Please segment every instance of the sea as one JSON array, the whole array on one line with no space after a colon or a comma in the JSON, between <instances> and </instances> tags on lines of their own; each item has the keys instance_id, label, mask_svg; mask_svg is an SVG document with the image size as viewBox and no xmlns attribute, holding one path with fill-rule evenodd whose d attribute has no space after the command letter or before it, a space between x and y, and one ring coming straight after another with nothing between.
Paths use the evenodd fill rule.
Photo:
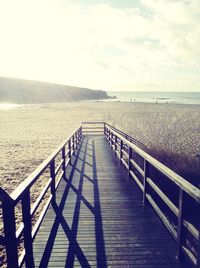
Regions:
<instances>
[{"instance_id":1,"label":"sea","mask_svg":"<svg viewBox=\"0 0 200 268\"><path fill-rule=\"evenodd\" d=\"M200 92L167 92L157 91L153 92L147 91L149 92L129 91L107 91L108 95L116 98L103 100L104 101L112 101L131 102L135 102L140 103L138 102L146 103L150 103L169 104L167 103L176 104L185 104L200 105ZM20 108L24 106L25 106L25 104L5 103L0 103L0 111L3 110L9 110L15 108Z\"/></svg>"},{"instance_id":2,"label":"sea","mask_svg":"<svg viewBox=\"0 0 200 268\"><path fill-rule=\"evenodd\" d=\"M160 92L162 91L153 92L147 91L149 92L125 91L107 91L108 95L114 97L114 96L117 98L113 99L113 101L134 102L156 103L161 103L165 104L169 103L180 104L187 104L200 105L200 92Z\"/></svg>"}]
</instances>

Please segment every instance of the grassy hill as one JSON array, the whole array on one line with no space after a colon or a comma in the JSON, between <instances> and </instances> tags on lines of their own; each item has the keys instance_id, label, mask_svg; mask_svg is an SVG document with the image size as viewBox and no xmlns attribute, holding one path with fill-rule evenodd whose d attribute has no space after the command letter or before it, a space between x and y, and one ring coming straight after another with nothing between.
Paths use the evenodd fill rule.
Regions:
<instances>
[{"instance_id":1,"label":"grassy hill","mask_svg":"<svg viewBox=\"0 0 200 268\"><path fill-rule=\"evenodd\" d=\"M60 102L65 102L85 100L94 100L105 99L110 98L105 91L101 90L94 90L90 89L64 85L55 84L43 82L33 81L20 79L0 77L0 102L9 102L21 104L39 103Z\"/></svg>"}]
</instances>

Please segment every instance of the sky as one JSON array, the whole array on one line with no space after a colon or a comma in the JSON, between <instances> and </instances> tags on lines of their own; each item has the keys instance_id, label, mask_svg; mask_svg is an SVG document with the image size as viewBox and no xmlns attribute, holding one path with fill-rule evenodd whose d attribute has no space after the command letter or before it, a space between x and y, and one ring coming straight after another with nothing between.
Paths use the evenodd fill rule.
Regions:
<instances>
[{"instance_id":1,"label":"sky","mask_svg":"<svg viewBox=\"0 0 200 268\"><path fill-rule=\"evenodd\" d=\"M93 0L0 0L0 76L22 78L71 85L114 91L200 91L200 0L109 0L105 1Z\"/></svg>"}]
</instances>

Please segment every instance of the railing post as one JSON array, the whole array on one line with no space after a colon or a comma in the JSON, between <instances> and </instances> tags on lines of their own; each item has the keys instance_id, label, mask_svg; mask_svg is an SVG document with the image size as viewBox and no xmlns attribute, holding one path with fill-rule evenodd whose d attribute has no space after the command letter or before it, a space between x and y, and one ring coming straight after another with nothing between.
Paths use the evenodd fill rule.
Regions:
<instances>
[{"instance_id":1,"label":"railing post","mask_svg":"<svg viewBox=\"0 0 200 268\"><path fill-rule=\"evenodd\" d=\"M76 148L78 148L79 140L79 131L76 132L77 138Z\"/></svg>"},{"instance_id":2,"label":"railing post","mask_svg":"<svg viewBox=\"0 0 200 268\"><path fill-rule=\"evenodd\" d=\"M200 234L198 238L198 242L197 255L197 263L196 267L199 268L200 268ZM200 225L199 227L199 235L200 233Z\"/></svg>"},{"instance_id":3,"label":"railing post","mask_svg":"<svg viewBox=\"0 0 200 268\"><path fill-rule=\"evenodd\" d=\"M80 128L78 134L78 145L80 143L82 136L81 134L82 128Z\"/></svg>"},{"instance_id":4,"label":"railing post","mask_svg":"<svg viewBox=\"0 0 200 268\"><path fill-rule=\"evenodd\" d=\"M62 149L62 156L63 162L62 167L64 174L63 172L63 177L66 178L66 157L65 153L66 155L65 145Z\"/></svg>"},{"instance_id":5,"label":"railing post","mask_svg":"<svg viewBox=\"0 0 200 268\"><path fill-rule=\"evenodd\" d=\"M200 268L200 234L199 236L197 248L197 263L196 267L199 268ZM200 233L200 225L199 227L199 235Z\"/></svg>"},{"instance_id":6,"label":"railing post","mask_svg":"<svg viewBox=\"0 0 200 268\"><path fill-rule=\"evenodd\" d=\"M72 143L73 155L74 153L75 148L74 143L75 139L74 138L74 133L72 137L72 141L73 145Z\"/></svg>"},{"instance_id":7,"label":"railing post","mask_svg":"<svg viewBox=\"0 0 200 268\"><path fill-rule=\"evenodd\" d=\"M15 208L13 201L11 199L9 200L7 199L2 201L3 220L4 224L5 243L6 245L7 264L7 268L17 268L19 267L18 260L18 253L17 244L16 231L15 216L15 212L14 208Z\"/></svg>"},{"instance_id":8,"label":"railing post","mask_svg":"<svg viewBox=\"0 0 200 268\"><path fill-rule=\"evenodd\" d=\"M108 141L108 130L106 126L105 127L105 132L106 138Z\"/></svg>"},{"instance_id":9,"label":"railing post","mask_svg":"<svg viewBox=\"0 0 200 268\"><path fill-rule=\"evenodd\" d=\"M108 140L110 146L110 130L108 130Z\"/></svg>"},{"instance_id":10,"label":"railing post","mask_svg":"<svg viewBox=\"0 0 200 268\"><path fill-rule=\"evenodd\" d=\"M143 203L146 204L147 202L146 193L147 195L148 190L147 179L149 175L149 164L147 160L145 158L144 160L144 170L143 185Z\"/></svg>"},{"instance_id":11,"label":"railing post","mask_svg":"<svg viewBox=\"0 0 200 268\"><path fill-rule=\"evenodd\" d=\"M69 162L71 165L71 137L68 142L68 146L69 154L68 153L69 158Z\"/></svg>"},{"instance_id":12,"label":"railing post","mask_svg":"<svg viewBox=\"0 0 200 268\"><path fill-rule=\"evenodd\" d=\"M78 133L76 131L75 136L75 149L77 149L78 141Z\"/></svg>"},{"instance_id":13,"label":"railing post","mask_svg":"<svg viewBox=\"0 0 200 268\"><path fill-rule=\"evenodd\" d=\"M132 149L133 148L129 147L129 152L128 165L128 175L130 180L131 178L130 172L131 170L131 165L132 153Z\"/></svg>"},{"instance_id":14,"label":"railing post","mask_svg":"<svg viewBox=\"0 0 200 268\"><path fill-rule=\"evenodd\" d=\"M79 140L79 130L77 133L77 139L76 148L78 148Z\"/></svg>"},{"instance_id":15,"label":"railing post","mask_svg":"<svg viewBox=\"0 0 200 268\"><path fill-rule=\"evenodd\" d=\"M74 152L75 152L76 146L76 133L74 133L73 136L73 145L74 143L73 148Z\"/></svg>"},{"instance_id":16,"label":"railing post","mask_svg":"<svg viewBox=\"0 0 200 268\"><path fill-rule=\"evenodd\" d=\"M183 224L183 221L185 217L186 211L186 200L185 196L186 194L183 189L180 188L179 193L179 207L178 224L178 230L177 247L177 260L180 262L183 258L184 256L182 248L182 245L186 238L186 230Z\"/></svg>"},{"instance_id":17,"label":"railing post","mask_svg":"<svg viewBox=\"0 0 200 268\"><path fill-rule=\"evenodd\" d=\"M113 150L113 132L111 132L111 147Z\"/></svg>"},{"instance_id":18,"label":"railing post","mask_svg":"<svg viewBox=\"0 0 200 268\"><path fill-rule=\"evenodd\" d=\"M123 142L124 141L120 140L120 163L122 163L123 151L122 152L123 148Z\"/></svg>"},{"instance_id":19,"label":"railing post","mask_svg":"<svg viewBox=\"0 0 200 268\"><path fill-rule=\"evenodd\" d=\"M82 126L81 126L78 131L78 145L80 141L81 140L82 132Z\"/></svg>"},{"instance_id":20,"label":"railing post","mask_svg":"<svg viewBox=\"0 0 200 268\"><path fill-rule=\"evenodd\" d=\"M117 152L117 136L115 134L115 155Z\"/></svg>"},{"instance_id":21,"label":"railing post","mask_svg":"<svg viewBox=\"0 0 200 268\"><path fill-rule=\"evenodd\" d=\"M22 214L24 226L24 238L25 256L25 263L27 268L33 268L35 267L34 263L33 250L33 246L32 242L33 242L32 236L32 232L31 213L30 194L30 190L28 189L25 195L22 200Z\"/></svg>"},{"instance_id":22,"label":"railing post","mask_svg":"<svg viewBox=\"0 0 200 268\"><path fill-rule=\"evenodd\" d=\"M52 180L51 185L52 203L56 203L56 196L55 181L55 159L52 159L52 160L50 164L50 175Z\"/></svg>"},{"instance_id":23,"label":"railing post","mask_svg":"<svg viewBox=\"0 0 200 268\"><path fill-rule=\"evenodd\" d=\"M106 137L106 129L105 122L103 124L104 130L104 134Z\"/></svg>"}]
</instances>

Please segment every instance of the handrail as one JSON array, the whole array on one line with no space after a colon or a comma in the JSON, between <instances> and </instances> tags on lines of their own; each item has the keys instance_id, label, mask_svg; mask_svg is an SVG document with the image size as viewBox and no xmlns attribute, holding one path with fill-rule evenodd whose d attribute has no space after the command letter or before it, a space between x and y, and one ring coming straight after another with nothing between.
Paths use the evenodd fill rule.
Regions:
<instances>
[{"instance_id":1,"label":"handrail","mask_svg":"<svg viewBox=\"0 0 200 268\"><path fill-rule=\"evenodd\" d=\"M141 148L142 148L146 151L148 150L147 146L133 137L122 131L118 129L107 123L105 123L105 127L106 126L110 128L114 131L121 135L122 136L127 140L128 140L132 143L136 144L137 145Z\"/></svg>"},{"instance_id":2,"label":"handrail","mask_svg":"<svg viewBox=\"0 0 200 268\"><path fill-rule=\"evenodd\" d=\"M104 132L105 128L108 127L112 129L116 132L121 135L126 139L135 144L141 148L146 151L148 151L148 150L147 146L133 137L122 131L118 129L106 122L102 121L83 121L82 123L83 131L86 134L92 134ZM92 125L94 126L91 126Z\"/></svg>"},{"instance_id":3,"label":"handrail","mask_svg":"<svg viewBox=\"0 0 200 268\"><path fill-rule=\"evenodd\" d=\"M106 122L102 121L84 121L83 120L82 125L85 124L94 124L92 125L97 124L103 124Z\"/></svg>"},{"instance_id":4,"label":"handrail","mask_svg":"<svg viewBox=\"0 0 200 268\"><path fill-rule=\"evenodd\" d=\"M177 256L178 260L182 260L183 256L187 256L196 267L200 268L200 250L198 250L196 255L189 250L185 245L186 237L186 229L197 241L200 249L200 238L199 231L185 216L187 199L185 194L189 195L200 206L200 190L170 169L148 154L146 146L127 134L105 122L82 122L82 125L65 140L37 169L10 194L7 193L0 187L0 200L2 205L4 228L4 235L0 237L0 244L6 247L7 263L7 268L22 267L24 260L26 267L34 267L33 252L32 244L37 233L45 216L50 203L55 203L56 190L65 173L66 166L71 162L71 158L81 140L84 133L89 134L104 134L115 154L128 171L128 175L130 179L134 179L143 193L143 204L150 203L167 228L177 242ZM163 175L178 187L179 191L179 206L175 205L172 200L168 197L153 179L149 171L152 167ZM30 190L38 179L47 169L50 169L50 175L40 194L32 205ZM154 198L155 193L169 209L177 219L178 223L175 227L170 221L170 219L163 210L161 205ZM22 212L23 220L16 231L15 209L20 201L22 205ZM49 190L51 191L44 205L43 209L33 227L32 220L39 206ZM18 243L23 235L25 249L18 259ZM140 156L143 162L143 168L134 157L135 153ZM58 155L61 154L61 159L56 167L55 162Z\"/></svg>"},{"instance_id":5,"label":"handrail","mask_svg":"<svg viewBox=\"0 0 200 268\"><path fill-rule=\"evenodd\" d=\"M180 262L185 255L188 258L194 266L200 268L200 231L191 223L185 217L187 206L187 200L186 193L200 206L200 190L182 177L151 156L146 152L135 142L129 139L120 131L106 123L104 133L111 147L115 152L115 154L128 171L129 177L134 179L143 193L143 200L144 204L148 202L154 209L169 231L177 242L177 258ZM151 178L149 169L153 168L162 174L179 188L179 203L178 208ZM156 193L171 211L177 219L178 223L176 227L171 223L169 218L162 209L162 205L155 201L151 191L152 188L153 194ZM185 245L187 237L186 236L186 229L197 241L198 247L196 255L189 249ZM134 160L133 152L140 156L143 160L143 170L138 164L136 160ZM133 171L137 169L137 173ZM124 145L126 149L124 151ZM199 224L200 226L200 219Z\"/></svg>"},{"instance_id":6,"label":"handrail","mask_svg":"<svg viewBox=\"0 0 200 268\"><path fill-rule=\"evenodd\" d=\"M73 136L73 134L70 134L65 141L60 144L57 149L55 149L53 153L51 153L47 159L40 165L21 183L10 195L11 198L17 203L26 189L31 187L37 179L49 165L52 160L53 159L59 154L62 149L68 142ZM80 129L79 127L78 131Z\"/></svg>"},{"instance_id":7,"label":"handrail","mask_svg":"<svg viewBox=\"0 0 200 268\"><path fill-rule=\"evenodd\" d=\"M65 169L70 162L71 158L82 138L82 126L81 126L64 140L52 154L34 171L10 194L7 193L0 187L0 200L2 204L4 235L0 237L0 244L6 248L7 262L7 268L15 268L22 267L25 260L26 267L34 267L33 252L33 246L32 248L33 241L40 227L49 206L51 202L55 202L55 198L56 190L63 176L65 176ZM31 205L31 196L30 189L44 172L46 172L47 168L50 168L50 176L47 182L44 186L36 200ZM19 203L20 201L22 205L22 213L23 219L17 230L16 228L15 208ZM37 210L50 188L51 193L44 205L43 209L33 226L32 220ZM24 250L18 259L18 244L20 240L23 233ZM59 161L57 168L55 164L56 157L60 154L63 160ZM56 178L57 174L59 178Z\"/></svg>"},{"instance_id":8,"label":"handrail","mask_svg":"<svg viewBox=\"0 0 200 268\"><path fill-rule=\"evenodd\" d=\"M105 122L97 121L90 122L86 121L85 121L83 122L82 123L82 130L83 134L100 135L104 133L105 126Z\"/></svg>"},{"instance_id":9,"label":"handrail","mask_svg":"<svg viewBox=\"0 0 200 268\"><path fill-rule=\"evenodd\" d=\"M182 177L160 162L153 157L151 156L136 145L130 142L125 138L121 135L116 132L117 131L112 130L113 133L131 148L137 153L141 156L153 166L166 176L177 185L180 187L192 197L197 201L200 202L200 190ZM112 128L108 127L106 128L110 129Z\"/></svg>"}]
</instances>

